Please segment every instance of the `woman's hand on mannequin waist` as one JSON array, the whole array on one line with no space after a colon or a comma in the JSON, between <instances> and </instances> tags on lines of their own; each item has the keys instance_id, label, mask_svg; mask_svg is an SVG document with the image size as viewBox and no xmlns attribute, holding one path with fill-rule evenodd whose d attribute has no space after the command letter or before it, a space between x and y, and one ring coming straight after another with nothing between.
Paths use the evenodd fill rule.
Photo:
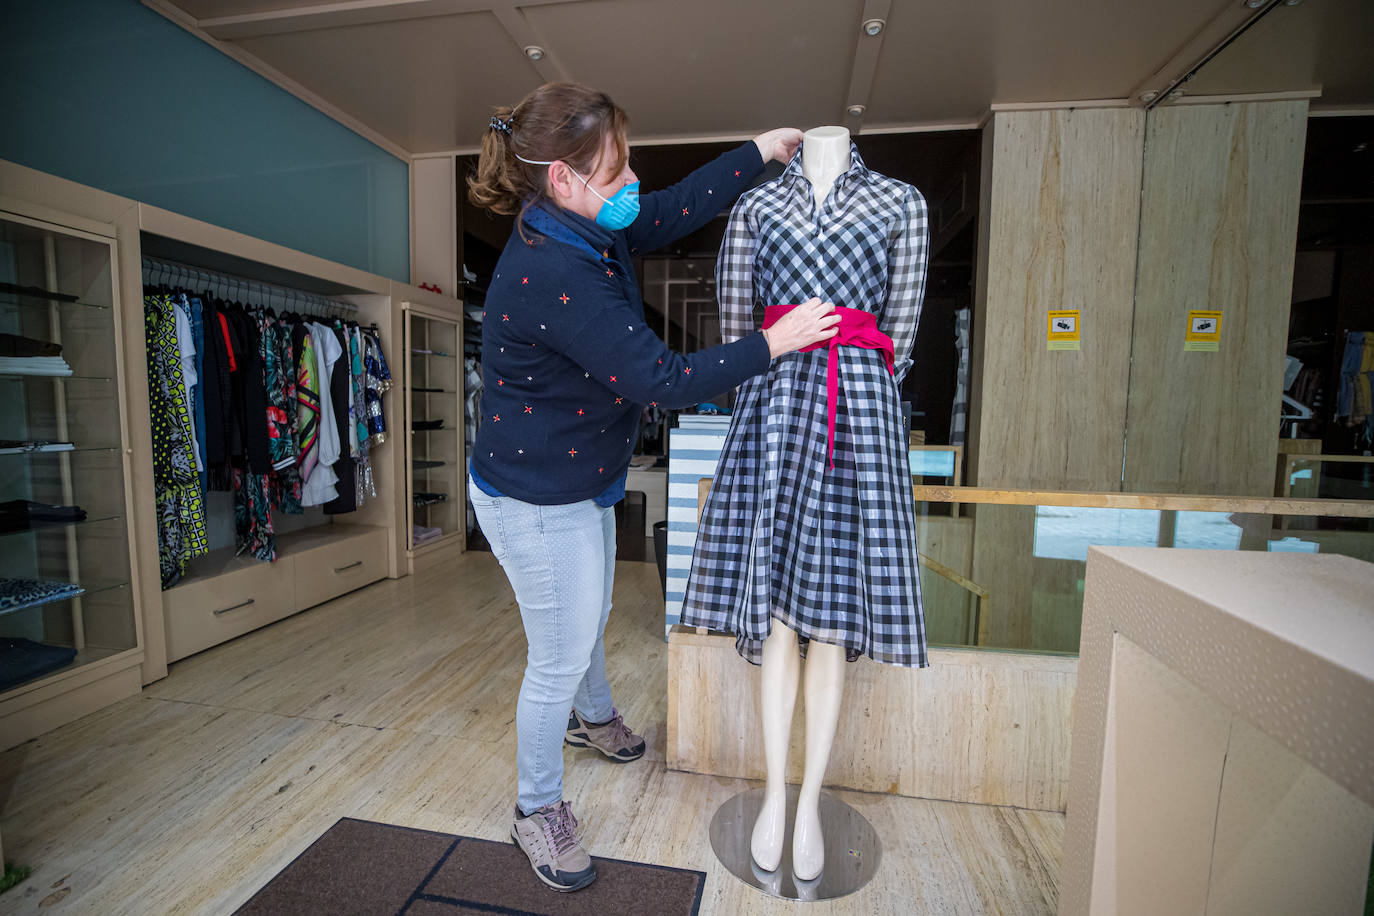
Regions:
<instances>
[{"instance_id":1,"label":"woman's hand on mannequin waist","mask_svg":"<svg viewBox=\"0 0 1374 916\"><path fill-rule=\"evenodd\" d=\"M779 128L762 133L754 139L764 163L774 160L784 163L788 163L802 142L803 135L800 130L793 128Z\"/></svg>"},{"instance_id":2,"label":"woman's hand on mannequin waist","mask_svg":"<svg viewBox=\"0 0 1374 916\"><path fill-rule=\"evenodd\" d=\"M828 340L838 333L836 326L841 320L833 304L813 298L795 307L770 327L762 332L769 346L771 357L776 358L787 353Z\"/></svg>"}]
</instances>

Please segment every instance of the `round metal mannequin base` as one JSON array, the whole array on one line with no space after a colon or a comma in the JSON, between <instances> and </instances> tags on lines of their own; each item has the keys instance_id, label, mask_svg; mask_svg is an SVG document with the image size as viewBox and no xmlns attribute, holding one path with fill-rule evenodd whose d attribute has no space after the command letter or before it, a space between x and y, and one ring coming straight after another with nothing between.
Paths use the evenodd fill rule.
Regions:
<instances>
[{"instance_id":1,"label":"round metal mannequin base","mask_svg":"<svg viewBox=\"0 0 1374 916\"><path fill-rule=\"evenodd\" d=\"M853 807L824 791L820 794L819 813L825 849L825 862L821 875L810 881L803 881L793 876L791 843L799 786L789 785L787 789L787 816L782 860L774 872L765 872L751 860L751 835L762 804L764 789L750 789L731 798L718 809L710 825L710 842L719 861L737 878L768 895L790 900L817 901L842 897L861 889L876 873L881 853L879 838L869 822Z\"/></svg>"}]
</instances>

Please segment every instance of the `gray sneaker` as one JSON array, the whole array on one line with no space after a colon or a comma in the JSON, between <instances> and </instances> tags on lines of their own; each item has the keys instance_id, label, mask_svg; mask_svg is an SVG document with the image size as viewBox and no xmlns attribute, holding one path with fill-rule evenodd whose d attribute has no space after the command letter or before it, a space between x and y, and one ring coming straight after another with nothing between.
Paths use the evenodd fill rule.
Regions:
<instances>
[{"instance_id":1,"label":"gray sneaker","mask_svg":"<svg viewBox=\"0 0 1374 916\"><path fill-rule=\"evenodd\" d=\"M561 801L539 809L524 817L517 805L511 833L512 840L527 856L536 875L544 884L556 891L569 892L584 888L596 879L596 871L587 852L582 847L575 833L577 822L567 802Z\"/></svg>"},{"instance_id":2,"label":"gray sneaker","mask_svg":"<svg viewBox=\"0 0 1374 916\"><path fill-rule=\"evenodd\" d=\"M604 724L596 725L583 720L575 710L571 711L564 742L575 747L594 748L614 762L629 762L644 756L647 744L642 737L634 734L624 724L623 719L617 711L613 709L613 718Z\"/></svg>"}]
</instances>

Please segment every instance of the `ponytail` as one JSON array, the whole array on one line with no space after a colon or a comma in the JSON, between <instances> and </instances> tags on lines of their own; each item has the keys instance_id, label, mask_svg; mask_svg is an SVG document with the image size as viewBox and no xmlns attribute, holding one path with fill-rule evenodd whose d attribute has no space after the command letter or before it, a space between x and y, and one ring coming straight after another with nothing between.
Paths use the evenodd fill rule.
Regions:
<instances>
[{"instance_id":1,"label":"ponytail","mask_svg":"<svg viewBox=\"0 0 1374 916\"><path fill-rule=\"evenodd\" d=\"M521 164L515 159L510 142L513 109L507 106L498 107L482 137L482 144L475 175L468 179L469 198L476 205L502 215L513 215L519 211L524 197L517 183L521 177L518 168Z\"/></svg>"}]
</instances>

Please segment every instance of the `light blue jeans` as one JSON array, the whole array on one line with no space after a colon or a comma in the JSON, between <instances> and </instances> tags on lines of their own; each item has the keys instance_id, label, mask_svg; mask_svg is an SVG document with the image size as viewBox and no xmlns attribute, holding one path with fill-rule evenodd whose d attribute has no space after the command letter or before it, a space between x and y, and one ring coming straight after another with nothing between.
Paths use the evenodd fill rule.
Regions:
<instances>
[{"instance_id":1,"label":"light blue jeans","mask_svg":"<svg viewBox=\"0 0 1374 916\"><path fill-rule=\"evenodd\" d=\"M518 805L527 813L562 799L563 742L571 708L587 721L606 722L613 716L610 688L606 677L603 632L611 606L616 544L614 509L598 507L592 499L566 505L544 506L484 493L469 478L469 493L481 528L515 593L528 642L527 661L517 706L517 735Z\"/></svg>"}]
</instances>

